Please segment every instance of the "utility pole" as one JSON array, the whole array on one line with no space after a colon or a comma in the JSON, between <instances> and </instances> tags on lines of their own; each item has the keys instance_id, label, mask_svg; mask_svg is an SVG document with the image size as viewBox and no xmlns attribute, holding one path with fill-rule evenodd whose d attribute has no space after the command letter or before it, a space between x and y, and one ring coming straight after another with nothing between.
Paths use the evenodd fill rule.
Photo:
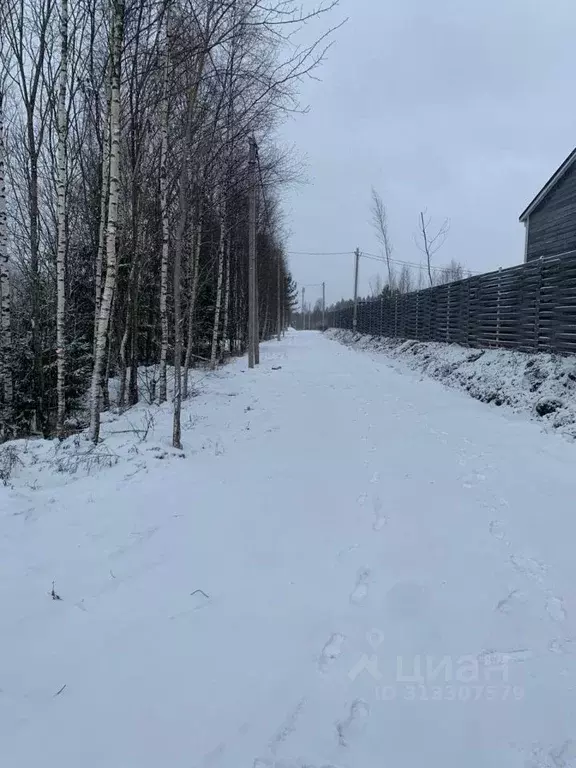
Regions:
<instances>
[{"instance_id":1,"label":"utility pole","mask_svg":"<svg viewBox=\"0 0 576 768\"><path fill-rule=\"evenodd\" d=\"M249 227L248 290L248 348L249 368L254 368L255 364L257 339L256 288L256 142L252 135L249 140Z\"/></svg>"},{"instance_id":2,"label":"utility pole","mask_svg":"<svg viewBox=\"0 0 576 768\"><path fill-rule=\"evenodd\" d=\"M322 282L322 330L326 329L325 328L325 282Z\"/></svg>"},{"instance_id":3,"label":"utility pole","mask_svg":"<svg viewBox=\"0 0 576 768\"><path fill-rule=\"evenodd\" d=\"M305 330L305 287L303 287L302 290L301 308L302 322L302 330Z\"/></svg>"},{"instance_id":4,"label":"utility pole","mask_svg":"<svg viewBox=\"0 0 576 768\"><path fill-rule=\"evenodd\" d=\"M359 265L360 252L359 248L356 248L355 253L355 260L354 283L354 295L353 318L353 330L356 331L357 325L357 316L358 294L358 287Z\"/></svg>"},{"instance_id":5,"label":"utility pole","mask_svg":"<svg viewBox=\"0 0 576 768\"><path fill-rule=\"evenodd\" d=\"M280 341L281 339L282 325L282 312L281 301L282 297L281 286L281 261L280 254L278 251L277 258L277 340Z\"/></svg>"},{"instance_id":6,"label":"utility pole","mask_svg":"<svg viewBox=\"0 0 576 768\"><path fill-rule=\"evenodd\" d=\"M258 271L257 227L258 215L258 208L260 201L260 196L257 192L259 187L262 195L263 193L262 185L257 186L257 177L261 175L256 171L256 164L260 168L259 149L254 136L252 136L254 147L254 157L255 161L253 178L254 200L254 223L253 227L254 247L254 351L255 364L259 366L260 360L260 333L259 310L259 294Z\"/></svg>"},{"instance_id":7,"label":"utility pole","mask_svg":"<svg viewBox=\"0 0 576 768\"><path fill-rule=\"evenodd\" d=\"M254 302L254 321L255 329L254 327L255 353L255 364L259 366L260 358L260 349L259 345L260 341L259 307L258 275L257 249L256 252L255 275L255 282L254 291L255 295Z\"/></svg>"}]
</instances>

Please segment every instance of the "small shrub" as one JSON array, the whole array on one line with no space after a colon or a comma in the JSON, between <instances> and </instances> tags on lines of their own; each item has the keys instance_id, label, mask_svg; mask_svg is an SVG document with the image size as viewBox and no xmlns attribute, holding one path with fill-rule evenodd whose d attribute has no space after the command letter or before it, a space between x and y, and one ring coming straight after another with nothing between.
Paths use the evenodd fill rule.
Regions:
<instances>
[{"instance_id":1,"label":"small shrub","mask_svg":"<svg viewBox=\"0 0 576 768\"><path fill-rule=\"evenodd\" d=\"M0 479L5 487L7 486L14 470L18 465L22 465L23 463L18 454L16 447L12 445L6 445L0 452Z\"/></svg>"}]
</instances>

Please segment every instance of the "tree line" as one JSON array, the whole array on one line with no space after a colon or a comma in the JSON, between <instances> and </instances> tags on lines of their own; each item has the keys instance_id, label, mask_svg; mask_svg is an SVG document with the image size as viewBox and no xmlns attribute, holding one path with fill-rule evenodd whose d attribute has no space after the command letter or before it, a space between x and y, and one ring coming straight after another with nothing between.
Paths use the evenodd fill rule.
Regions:
<instances>
[{"instance_id":1,"label":"tree line","mask_svg":"<svg viewBox=\"0 0 576 768\"><path fill-rule=\"evenodd\" d=\"M297 84L323 61L331 28L301 46L294 39L303 26L334 9L338 0L327 0L307 12L288 0L2 0L0 11L0 439L29 434L65 436L73 428L71 417L81 411L88 414L91 440L99 441L100 413L111 405L110 379L118 381L114 404L122 408L139 401L138 366L153 366L154 400L174 402L174 445L180 445L180 407L189 390L190 370L198 365L214 367L227 356L243 354L248 343L250 200L257 186L254 234L258 258L254 295L259 339L283 331L296 297L284 250L280 189L298 174L291 154L276 143L277 127L287 113L298 109ZM256 164L250 162L250 141L255 149Z\"/></svg>"}]
</instances>

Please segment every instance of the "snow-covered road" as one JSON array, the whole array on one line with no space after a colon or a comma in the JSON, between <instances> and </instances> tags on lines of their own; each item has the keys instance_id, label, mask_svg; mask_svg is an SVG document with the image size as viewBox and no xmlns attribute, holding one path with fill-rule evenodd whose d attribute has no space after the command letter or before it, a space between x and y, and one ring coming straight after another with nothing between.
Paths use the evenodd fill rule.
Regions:
<instances>
[{"instance_id":1,"label":"snow-covered road","mask_svg":"<svg viewBox=\"0 0 576 768\"><path fill-rule=\"evenodd\" d=\"M140 473L123 464L56 489L0 490L0 765L9 768L324 768L576 767L576 580L575 535L576 447L528 422L400 370L385 357L356 352L310 331L263 345L261 368L252 372L239 360L208 380L207 393L186 404L185 458L172 458ZM169 408L158 414L156 433L169 435ZM61 601L48 596L53 579Z\"/></svg>"}]
</instances>

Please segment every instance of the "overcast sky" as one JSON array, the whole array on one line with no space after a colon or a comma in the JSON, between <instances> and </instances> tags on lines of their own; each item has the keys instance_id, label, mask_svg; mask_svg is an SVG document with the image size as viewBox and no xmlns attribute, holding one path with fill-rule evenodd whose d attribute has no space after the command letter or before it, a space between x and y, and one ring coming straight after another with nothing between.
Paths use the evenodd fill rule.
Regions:
<instances>
[{"instance_id":1,"label":"overcast sky","mask_svg":"<svg viewBox=\"0 0 576 768\"><path fill-rule=\"evenodd\" d=\"M517 217L576 144L576 3L572 0L404 0L343 0L333 20L349 17L319 73L320 82L308 81L302 86L302 100L311 110L290 120L282 130L283 141L293 142L306 158L309 184L291 191L286 202L290 251L351 251L357 246L371 253L380 249L370 222L370 188L375 185L387 204L395 258L418 262L423 258L413 242L419 212L424 206L438 224L449 217L452 229L444 248L435 256L438 264L456 259L472 270L483 271L523 261L524 229ZM300 284L326 281L328 302L352 295L352 256L291 256L293 276ZM369 281L379 270L378 262L363 260L361 267L361 294L369 293Z\"/></svg>"}]
</instances>

